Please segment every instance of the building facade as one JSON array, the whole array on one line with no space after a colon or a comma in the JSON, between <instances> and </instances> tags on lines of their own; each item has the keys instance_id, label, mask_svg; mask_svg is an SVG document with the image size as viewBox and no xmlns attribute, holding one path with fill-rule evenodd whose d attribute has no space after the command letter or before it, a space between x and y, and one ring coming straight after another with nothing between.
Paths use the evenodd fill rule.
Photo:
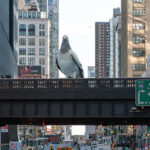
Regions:
<instances>
[{"instance_id":1,"label":"building facade","mask_svg":"<svg viewBox=\"0 0 150 150\"><path fill-rule=\"evenodd\" d=\"M120 8L114 8L113 11L113 67L114 65L113 72L113 77L116 78L121 77L121 15Z\"/></svg>"},{"instance_id":2,"label":"building facade","mask_svg":"<svg viewBox=\"0 0 150 150\"><path fill-rule=\"evenodd\" d=\"M114 76L114 42L113 38L114 40L114 35L113 30L114 32L113 18L112 18L109 20L110 24L110 71L109 75L110 73L110 78L113 78Z\"/></svg>"},{"instance_id":3,"label":"building facade","mask_svg":"<svg viewBox=\"0 0 150 150\"><path fill-rule=\"evenodd\" d=\"M48 17L48 0L23 0L25 4L26 7L30 6L29 7L31 6L31 3L35 2L33 3L38 3L38 6L41 12L46 12L46 16Z\"/></svg>"},{"instance_id":4,"label":"building facade","mask_svg":"<svg viewBox=\"0 0 150 150\"><path fill-rule=\"evenodd\" d=\"M50 78L57 78L59 77L59 73L56 63L56 59L58 55L59 45L59 0L48 0L48 16L50 20L51 24L50 35Z\"/></svg>"},{"instance_id":5,"label":"building facade","mask_svg":"<svg viewBox=\"0 0 150 150\"><path fill-rule=\"evenodd\" d=\"M110 21L110 78L114 78L121 77L121 15L120 8L114 8L113 11L113 16L110 20L109 23Z\"/></svg>"},{"instance_id":6,"label":"building facade","mask_svg":"<svg viewBox=\"0 0 150 150\"><path fill-rule=\"evenodd\" d=\"M88 78L95 78L95 66L88 66Z\"/></svg>"},{"instance_id":7,"label":"building facade","mask_svg":"<svg viewBox=\"0 0 150 150\"><path fill-rule=\"evenodd\" d=\"M0 78L3 77L8 76L6 77L16 78L17 76L17 58L16 51L17 37L17 33L15 30L17 27L16 11L17 7L17 0L0 0L1 5L0 6Z\"/></svg>"},{"instance_id":8,"label":"building facade","mask_svg":"<svg viewBox=\"0 0 150 150\"><path fill-rule=\"evenodd\" d=\"M56 65L56 57L58 56L59 42L59 0L24 0L25 2L25 6L28 7L32 4L30 3L34 1L38 2L38 5L41 12L46 12L46 16L50 19L51 24L50 31L50 49L49 47L50 53L49 51L50 55L50 64L49 68L50 72L50 78L57 78L59 77L59 73L58 69Z\"/></svg>"},{"instance_id":9,"label":"building facade","mask_svg":"<svg viewBox=\"0 0 150 150\"><path fill-rule=\"evenodd\" d=\"M49 37L50 23L49 19L45 18L42 18L42 12L26 11L23 10L18 12L18 35L19 39L18 48L18 62L19 68L18 73L21 78L33 77L48 78L49 78Z\"/></svg>"},{"instance_id":10,"label":"building facade","mask_svg":"<svg viewBox=\"0 0 150 150\"><path fill-rule=\"evenodd\" d=\"M96 22L95 25L95 64L96 78L106 78L110 77L110 23L108 22Z\"/></svg>"},{"instance_id":11,"label":"building facade","mask_svg":"<svg viewBox=\"0 0 150 150\"><path fill-rule=\"evenodd\" d=\"M115 41L114 46L115 44L114 51L114 77L117 78L121 77L121 16L117 16L115 19L115 24L114 35L115 33L114 38L115 40L114 43Z\"/></svg>"},{"instance_id":12,"label":"building facade","mask_svg":"<svg viewBox=\"0 0 150 150\"><path fill-rule=\"evenodd\" d=\"M122 61L121 65L122 71L121 73L122 77L141 77L142 73L145 71L146 67L146 58L150 53L150 28L149 30L150 22L150 11L149 7L150 3L150 0L122 0L121 4L122 6L121 17L122 15L121 23L122 21L122 43L121 41L122 49Z\"/></svg>"},{"instance_id":13,"label":"building facade","mask_svg":"<svg viewBox=\"0 0 150 150\"><path fill-rule=\"evenodd\" d=\"M85 133L86 139L89 139L90 135L95 135L96 134L96 130L97 126L95 125L86 125L85 128Z\"/></svg>"}]
</instances>

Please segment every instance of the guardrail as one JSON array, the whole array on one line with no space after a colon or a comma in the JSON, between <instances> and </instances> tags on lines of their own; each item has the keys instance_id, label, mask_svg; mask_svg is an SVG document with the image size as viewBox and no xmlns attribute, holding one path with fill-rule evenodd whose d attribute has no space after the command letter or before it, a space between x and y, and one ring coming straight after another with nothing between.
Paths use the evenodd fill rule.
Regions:
<instances>
[{"instance_id":1,"label":"guardrail","mask_svg":"<svg viewBox=\"0 0 150 150\"><path fill-rule=\"evenodd\" d=\"M0 79L0 89L26 89L35 88L55 88L55 89L58 88L98 88L102 89L107 88L135 88L135 81L141 79L143 80L143 78L108 78L98 79L92 78L88 78L86 79ZM149 79L150 81L150 78Z\"/></svg>"}]
</instances>

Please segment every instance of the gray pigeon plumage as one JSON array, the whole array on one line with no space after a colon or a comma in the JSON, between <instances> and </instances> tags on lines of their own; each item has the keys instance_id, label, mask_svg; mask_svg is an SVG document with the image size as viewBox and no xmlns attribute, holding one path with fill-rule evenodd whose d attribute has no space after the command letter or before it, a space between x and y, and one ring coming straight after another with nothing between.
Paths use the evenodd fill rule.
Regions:
<instances>
[{"instance_id":1,"label":"gray pigeon plumage","mask_svg":"<svg viewBox=\"0 0 150 150\"><path fill-rule=\"evenodd\" d=\"M83 78L84 76L84 72L82 66L82 65L76 54L72 51L70 46L68 37L66 35L62 37L64 38L63 39L60 50L58 54L58 58L56 60L57 67L59 68L61 72L65 74L67 78Z\"/></svg>"}]
</instances>

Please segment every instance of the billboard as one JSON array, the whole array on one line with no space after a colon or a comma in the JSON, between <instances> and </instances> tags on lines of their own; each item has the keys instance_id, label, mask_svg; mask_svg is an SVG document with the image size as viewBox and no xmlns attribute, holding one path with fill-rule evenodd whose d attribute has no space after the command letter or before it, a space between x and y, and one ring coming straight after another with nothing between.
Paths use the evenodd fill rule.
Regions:
<instances>
[{"instance_id":1,"label":"billboard","mask_svg":"<svg viewBox=\"0 0 150 150\"><path fill-rule=\"evenodd\" d=\"M0 129L0 132L8 132L8 125L4 125L6 126L2 126Z\"/></svg>"},{"instance_id":2,"label":"billboard","mask_svg":"<svg viewBox=\"0 0 150 150\"><path fill-rule=\"evenodd\" d=\"M18 66L18 77L21 78L27 77L31 77L35 75L41 75L41 66Z\"/></svg>"}]
</instances>

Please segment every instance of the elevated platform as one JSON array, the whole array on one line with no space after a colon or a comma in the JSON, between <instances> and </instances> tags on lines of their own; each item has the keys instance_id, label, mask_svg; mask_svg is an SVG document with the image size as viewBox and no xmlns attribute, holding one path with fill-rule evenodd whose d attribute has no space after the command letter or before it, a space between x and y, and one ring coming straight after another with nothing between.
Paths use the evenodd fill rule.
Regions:
<instances>
[{"instance_id":1,"label":"elevated platform","mask_svg":"<svg viewBox=\"0 0 150 150\"><path fill-rule=\"evenodd\" d=\"M139 107L135 109L135 82L137 79L133 79L127 78L129 79L120 78L122 79L48 79L35 79L27 80L23 79L19 80L0 80L0 121L4 124L42 124L43 121L46 124L146 124L150 122L150 111L149 107L143 109Z\"/></svg>"}]
</instances>

